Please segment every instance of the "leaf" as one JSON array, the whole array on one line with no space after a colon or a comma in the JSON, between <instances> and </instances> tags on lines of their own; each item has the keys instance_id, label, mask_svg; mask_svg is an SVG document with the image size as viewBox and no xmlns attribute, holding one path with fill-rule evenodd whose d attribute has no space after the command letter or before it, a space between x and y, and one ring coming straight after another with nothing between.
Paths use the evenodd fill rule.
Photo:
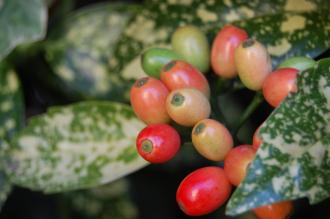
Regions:
<instances>
[{"instance_id":1,"label":"leaf","mask_svg":"<svg viewBox=\"0 0 330 219\"><path fill-rule=\"evenodd\" d=\"M28 126L16 135L11 142L11 149L6 164L6 170L12 182L18 185L29 188L33 190L41 190L47 193L52 193L97 186L114 180L139 169L147 164L138 154L135 147L135 140L138 133L145 125L135 117L134 113L130 107L119 103L103 102L91 102L83 102L63 107L54 107L49 109L47 113L33 118L29 122Z\"/></svg>"},{"instance_id":2,"label":"leaf","mask_svg":"<svg viewBox=\"0 0 330 219\"><path fill-rule=\"evenodd\" d=\"M129 187L128 181L122 179L109 184L87 190L76 191L64 194L64 198L67 202L66 206L62 206L71 209L77 214L87 219L132 219L137 218L137 209L132 201L130 200L128 191Z\"/></svg>"},{"instance_id":3,"label":"leaf","mask_svg":"<svg viewBox=\"0 0 330 219\"><path fill-rule=\"evenodd\" d=\"M274 66L286 57L284 54L288 51L288 46L290 46L289 55L300 55L316 57L324 51L330 46L329 9L327 0L302 1L298 0L288 0L264 1L260 0L254 1L241 1L237 0L225 1L206 1L202 0L196 1L182 0L170 1L164 0L160 1L150 0L146 4L147 6L141 13L137 14L127 27L118 43L115 53L115 55L119 61L116 70L120 70L122 75L127 76L132 75L136 72L141 71L139 64L139 55L144 49L154 46L169 47L171 35L179 25L192 24L197 26L207 34L211 42L223 25L230 23L246 28L252 38L256 38L266 45L271 52ZM292 17L294 14L303 18ZM319 12L320 9L326 9L326 11ZM284 26L283 32L279 27ZM307 30L300 30L306 26Z\"/></svg>"},{"instance_id":4,"label":"leaf","mask_svg":"<svg viewBox=\"0 0 330 219\"><path fill-rule=\"evenodd\" d=\"M27 1L17 0L0 0L0 24L1 28L0 41L0 60L4 58L10 51L14 49L17 45L30 42L36 41L41 39L44 37L46 30L47 15L46 14L46 8L43 0L31 0Z\"/></svg>"},{"instance_id":5,"label":"leaf","mask_svg":"<svg viewBox=\"0 0 330 219\"><path fill-rule=\"evenodd\" d=\"M304 13L288 12L263 16L247 20L235 22L236 25L248 30L250 36L263 43L266 47L272 58L273 67L275 67L281 62L289 57L296 56L305 56L316 57L326 51L330 46L330 10L318 10L320 11L302 12Z\"/></svg>"},{"instance_id":6,"label":"leaf","mask_svg":"<svg viewBox=\"0 0 330 219\"><path fill-rule=\"evenodd\" d=\"M55 78L54 83L63 90L64 88L64 94L80 98L98 98L115 100L128 102L130 87L134 80L127 80L119 74L118 70L113 70L111 66L115 66L118 61L116 57L113 56L113 52L117 43L121 36L121 34L130 20L138 11L140 7L136 5L107 3L108 4L98 4L94 6L85 8L73 13L63 21L63 26L54 29L52 32L46 48L46 59L52 69Z\"/></svg>"},{"instance_id":7,"label":"leaf","mask_svg":"<svg viewBox=\"0 0 330 219\"><path fill-rule=\"evenodd\" d=\"M234 193L227 206L227 214L231 215L238 214L258 206L272 203L284 200L307 197L312 205L330 197L330 57L317 62L314 68L299 73L298 82L298 92L294 94L290 94L282 104L273 112L260 129L261 138L263 143L258 151L255 159L248 170L247 176Z\"/></svg>"},{"instance_id":8,"label":"leaf","mask_svg":"<svg viewBox=\"0 0 330 219\"><path fill-rule=\"evenodd\" d=\"M2 61L0 64L0 124L0 185L0 209L11 191L11 184L8 179L3 170L3 161L6 157L6 151L8 150L9 146L7 142L23 125L24 119L24 111L23 100L20 82L16 74L11 67Z\"/></svg>"}]
</instances>

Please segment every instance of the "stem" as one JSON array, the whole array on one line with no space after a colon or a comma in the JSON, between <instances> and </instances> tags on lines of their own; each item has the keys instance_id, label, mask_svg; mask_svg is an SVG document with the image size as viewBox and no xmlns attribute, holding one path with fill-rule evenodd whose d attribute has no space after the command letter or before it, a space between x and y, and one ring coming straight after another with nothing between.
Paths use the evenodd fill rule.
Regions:
<instances>
[{"instance_id":1,"label":"stem","mask_svg":"<svg viewBox=\"0 0 330 219\"><path fill-rule=\"evenodd\" d=\"M210 102L212 110L211 117L219 121L220 121L226 125L228 125L228 124L223 113L221 111L218 105L217 101L217 97L213 98L211 98Z\"/></svg>"},{"instance_id":2,"label":"stem","mask_svg":"<svg viewBox=\"0 0 330 219\"><path fill-rule=\"evenodd\" d=\"M210 102L212 110L211 114L211 118L212 118L221 122L225 124L225 125L229 125L228 124L223 113L221 111L218 104L218 98L219 94L232 82L229 80L223 79L218 77L214 83L214 89L211 90L211 95Z\"/></svg>"},{"instance_id":3,"label":"stem","mask_svg":"<svg viewBox=\"0 0 330 219\"><path fill-rule=\"evenodd\" d=\"M235 135L235 137L242 126L248 119L256 109L263 101L263 96L261 92L257 92L254 97L253 99L240 117L238 121L234 127L233 130L233 135Z\"/></svg>"}]
</instances>

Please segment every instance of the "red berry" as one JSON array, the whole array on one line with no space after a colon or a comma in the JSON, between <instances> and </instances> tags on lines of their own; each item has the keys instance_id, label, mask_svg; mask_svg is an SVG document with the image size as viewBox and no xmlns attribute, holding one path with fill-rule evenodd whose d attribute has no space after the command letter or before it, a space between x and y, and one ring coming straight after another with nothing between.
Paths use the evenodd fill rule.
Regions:
<instances>
[{"instance_id":1,"label":"red berry","mask_svg":"<svg viewBox=\"0 0 330 219\"><path fill-rule=\"evenodd\" d=\"M161 78L162 82L166 85L169 90L171 91L182 88L193 88L197 89L203 93L204 93L206 97L210 97L210 90L208 82L204 75L196 68L184 61L172 61L165 65L161 72Z\"/></svg>"},{"instance_id":2,"label":"red berry","mask_svg":"<svg viewBox=\"0 0 330 219\"><path fill-rule=\"evenodd\" d=\"M231 191L231 186L227 178L223 169L218 167L205 167L196 170L188 175L181 183L177 191L176 195L176 199L181 209L188 215L193 216L197 216L204 215L210 213L218 208L229 198Z\"/></svg>"},{"instance_id":3,"label":"red berry","mask_svg":"<svg viewBox=\"0 0 330 219\"><path fill-rule=\"evenodd\" d=\"M300 72L296 69L292 68L282 68L272 72L272 73L267 76L263 84L263 94L267 102L274 107L277 107L285 98L288 94L290 92L295 92L297 91L296 82L297 73Z\"/></svg>"},{"instance_id":4,"label":"red berry","mask_svg":"<svg viewBox=\"0 0 330 219\"><path fill-rule=\"evenodd\" d=\"M179 149L181 143L179 135L175 129L169 125L165 124L154 124L148 126L141 131L138 136L136 142L138 153L146 160L152 163L162 163L167 161L174 157Z\"/></svg>"},{"instance_id":5,"label":"red berry","mask_svg":"<svg viewBox=\"0 0 330 219\"><path fill-rule=\"evenodd\" d=\"M237 74L234 57L235 55L235 50L239 45L240 43L248 38L248 35L245 30L239 28L231 25L226 25L219 31L212 45L211 56L211 64L213 69L216 74L222 77L227 78L234 78Z\"/></svg>"},{"instance_id":6,"label":"red berry","mask_svg":"<svg viewBox=\"0 0 330 219\"><path fill-rule=\"evenodd\" d=\"M166 110L166 99L169 92L165 85L159 80L149 77L145 77L136 81L134 85L132 86L130 94L130 99L132 107L136 115L143 121L147 124L167 123L171 120Z\"/></svg>"},{"instance_id":7,"label":"red berry","mask_svg":"<svg viewBox=\"0 0 330 219\"><path fill-rule=\"evenodd\" d=\"M255 157L256 151L251 145L240 145L230 150L225 159L224 164L224 170L231 184L238 186L245 177L247 169L249 165Z\"/></svg>"},{"instance_id":8,"label":"red berry","mask_svg":"<svg viewBox=\"0 0 330 219\"><path fill-rule=\"evenodd\" d=\"M282 201L284 202L279 202L274 204L262 206L257 208L253 209L253 212L257 215L259 219L287 219L292 212L293 210L293 205L292 201Z\"/></svg>"}]
</instances>

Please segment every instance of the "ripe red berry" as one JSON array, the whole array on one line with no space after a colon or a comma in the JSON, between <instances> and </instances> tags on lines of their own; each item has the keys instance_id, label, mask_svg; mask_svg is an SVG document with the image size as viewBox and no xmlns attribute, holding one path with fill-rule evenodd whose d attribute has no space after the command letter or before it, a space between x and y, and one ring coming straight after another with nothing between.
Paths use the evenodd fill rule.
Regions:
<instances>
[{"instance_id":1,"label":"ripe red berry","mask_svg":"<svg viewBox=\"0 0 330 219\"><path fill-rule=\"evenodd\" d=\"M210 213L218 208L229 198L231 191L231 185L228 180L223 169L219 167L205 167L196 170L188 175L181 183L177 191L176 195L176 199L181 209L188 215L193 216L197 216L204 215Z\"/></svg>"},{"instance_id":2,"label":"ripe red berry","mask_svg":"<svg viewBox=\"0 0 330 219\"><path fill-rule=\"evenodd\" d=\"M140 79L135 82L131 89L130 96L130 101L133 109L138 118L145 122L147 124L167 123L171 120L166 110L166 99L169 92L165 85L159 80L149 77L145 77Z\"/></svg>"},{"instance_id":3,"label":"ripe red berry","mask_svg":"<svg viewBox=\"0 0 330 219\"><path fill-rule=\"evenodd\" d=\"M165 65L161 72L161 79L168 89L171 91L182 88L193 88L197 89L203 93L204 93L206 97L210 97L210 90L208 82L204 75L196 68L184 61L171 61Z\"/></svg>"},{"instance_id":4,"label":"ripe red berry","mask_svg":"<svg viewBox=\"0 0 330 219\"><path fill-rule=\"evenodd\" d=\"M146 160L152 163L162 163L167 161L174 157L179 149L181 143L179 134L174 128L169 125L165 124L154 124L148 126L141 131L138 136L136 142L137 149L139 154Z\"/></svg>"},{"instance_id":5,"label":"ripe red berry","mask_svg":"<svg viewBox=\"0 0 330 219\"><path fill-rule=\"evenodd\" d=\"M224 170L231 184L238 186L245 177L247 169L249 165L255 157L256 151L251 145L240 145L230 150L225 159L224 164Z\"/></svg>"},{"instance_id":6,"label":"ripe red berry","mask_svg":"<svg viewBox=\"0 0 330 219\"><path fill-rule=\"evenodd\" d=\"M279 202L274 204L262 206L257 208L253 209L253 212L257 215L259 219L287 219L292 212L293 210L293 205L292 201L282 201L284 202Z\"/></svg>"},{"instance_id":7,"label":"ripe red berry","mask_svg":"<svg viewBox=\"0 0 330 219\"><path fill-rule=\"evenodd\" d=\"M216 74L222 77L227 78L234 78L237 74L234 57L235 55L235 50L239 45L240 43L248 38L248 35L245 30L239 28L232 25L226 25L219 31L216 37L213 42L212 46L211 55L211 64L213 69Z\"/></svg>"},{"instance_id":8,"label":"ripe red berry","mask_svg":"<svg viewBox=\"0 0 330 219\"><path fill-rule=\"evenodd\" d=\"M267 76L263 84L263 94L267 102L274 107L277 107L286 97L290 92L296 92L297 90L296 81L297 73L300 72L296 69L292 68L282 68L277 70L276 70Z\"/></svg>"}]
</instances>

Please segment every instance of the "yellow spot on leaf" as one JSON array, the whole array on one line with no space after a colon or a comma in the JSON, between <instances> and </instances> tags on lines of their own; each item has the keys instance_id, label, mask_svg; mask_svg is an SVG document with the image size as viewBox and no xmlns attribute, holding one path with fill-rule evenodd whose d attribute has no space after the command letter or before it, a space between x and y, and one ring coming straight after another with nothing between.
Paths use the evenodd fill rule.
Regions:
<instances>
[{"instance_id":1,"label":"yellow spot on leaf","mask_svg":"<svg viewBox=\"0 0 330 219\"><path fill-rule=\"evenodd\" d=\"M292 32L298 30L304 29L306 24L306 19L304 17L297 15L293 15L295 16L289 16L287 20L283 22L280 28L281 31L284 32Z\"/></svg>"},{"instance_id":2,"label":"yellow spot on leaf","mask_svg":"<svg viewBox=\"0 0 330 219\"><path fill-rule=\"evenodd\" d=\"M300 11L298 12L305 11L309 11L314 10L316 9L316 5L312 2L304 0L287 0L285 7L284 7L286 11Z\"/></svg>"},{"instance_id":3,"label":"yellow spot on leaf","mask_svg":"<svg viewBox=\"0 0 330 219\"><path fill-rule=\"evenodd\" d=\"M254 11L247 7L243 6L239 8L239 11L244 15L249 18L254 17L255 14Z\"/></svg>"},{"instance_id":4,"label":"yellow spot on leaf","mask_svg":"<svg viewBox=\"0 0 330 219\"><path fill-rule=\"evenodd\" d=\"M283 55L288 52L291 48L291 44L289 43L287 39L282 39L278 45L272 46L268 46L267 49L269 53L270 54L275 56L279 56Z\"/></svg>"},{"instance_id":5,"label":"yellow spot on leaf","mask_svg":"<svg viewBox=\"0 0 330 219\"><path fill-rule=\"evenodd\" d=\"M188 6L192 4L192 0L168 0L168 3L171 4L176 4L187 5Z\"/></svg>"},{"instance_id":6,"label":"yellow spot on leaf","mask_svg":"<svg viewBox=\"0 0 330 219\"><path fill-rule=\"evenodd\" d=\"M207 10L203 8L198 8L197 12L197 16L204 22L212 22L217 21L217 15L214 13Z\"/></svg>"},{"instance_id":7,"label":"yellow spot on leaf","mask_svg":"<svg viewBox=\"0 0 330 219\"><path fill-rule=\"evenodd\" d=\"M225 20L228 22L232 22L240 19L240 17L238 13L233 10L232 11L231 9L229 13L225 15Z\"/></svg>"},{"instance_id":8,"label":"yellow spot on leaf","mask_svg":"<svg viewBox=\"0 0 330 219\"><path fill-rule=\"evenodd\" d=\"M65 66L61 65L56 72L56 74L65 80L70 82L74 80L75 79L74 74L71 69L70 69Z\"/></svg>"},{"instance_id":9,"label":"yellow spot on leaf","mask_svg":"<svg viewBox=\"0 0 330 219\"><path fill-rule=\"evenodd\" d=\"M14 71L10 71L8 74L7 78L8 82L8 86L10 91L16 91L18 89L19 85L18 79Z\"/></svg>"},{"instance_id":10,"label":"yellow spot on leaf","mask_svg":"<svg viewBox=\"0 0 330 219\"><path fill-rule=\"evenodd\" d=\"M134 60L127 64L126 65L122 72L122 76L126 79L137 79L143 77L147 76L146 75L143 70L141 66L140 57L141 56L137 56Z\"/></svg>"}]
</instances>

